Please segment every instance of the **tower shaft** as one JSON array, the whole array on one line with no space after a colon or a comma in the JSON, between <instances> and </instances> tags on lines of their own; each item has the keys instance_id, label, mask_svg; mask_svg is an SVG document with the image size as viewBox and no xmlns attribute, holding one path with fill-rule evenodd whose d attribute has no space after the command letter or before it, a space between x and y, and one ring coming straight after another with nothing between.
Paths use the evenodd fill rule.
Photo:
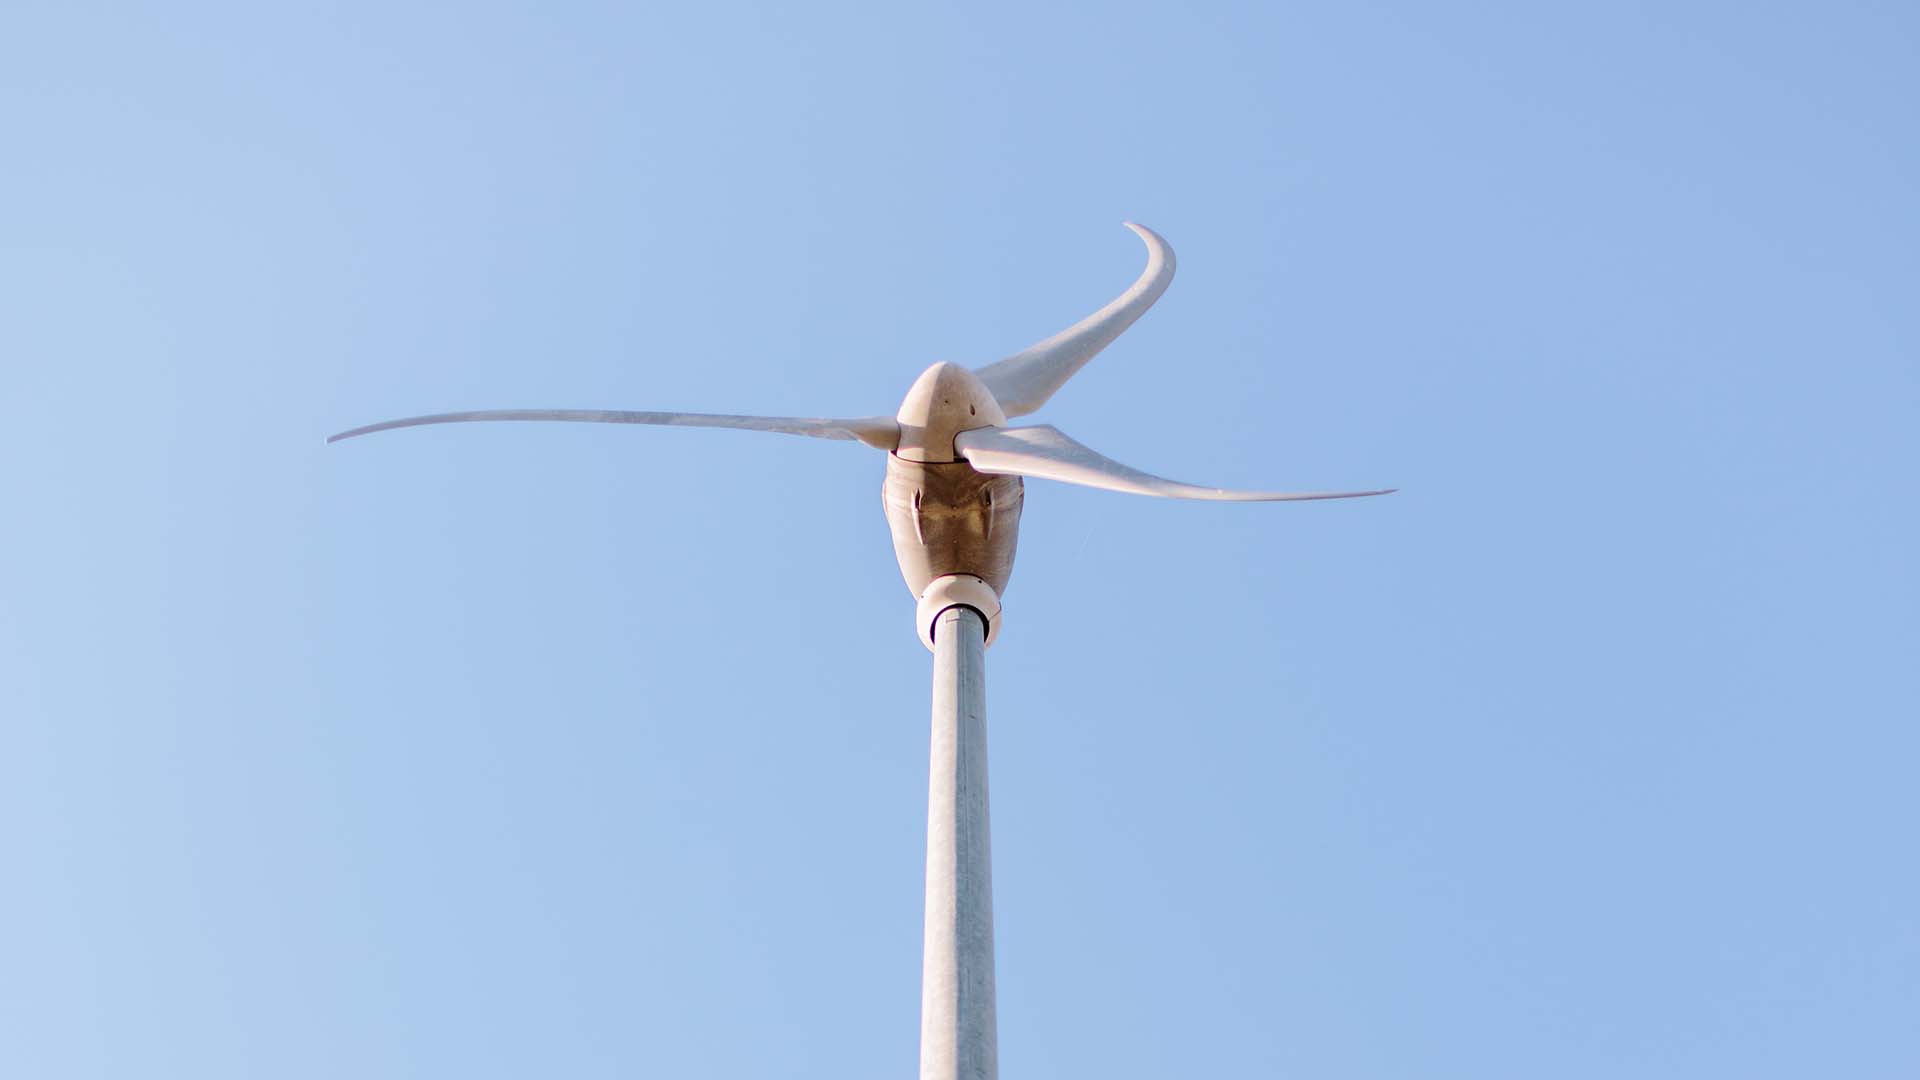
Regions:
<instances>
[{"instance_id":1,"label":"tower shaft","mask_svg":"<svg viewBox=\"0 0 1920 1080\"><path fill-rule=\"evenodd\" d=\"M997 1080L997 1051L985 711L985 625L979 612L956 605L939 613L935 622L920 1070L920 1080Z\"/></svg>"}]
</instances>

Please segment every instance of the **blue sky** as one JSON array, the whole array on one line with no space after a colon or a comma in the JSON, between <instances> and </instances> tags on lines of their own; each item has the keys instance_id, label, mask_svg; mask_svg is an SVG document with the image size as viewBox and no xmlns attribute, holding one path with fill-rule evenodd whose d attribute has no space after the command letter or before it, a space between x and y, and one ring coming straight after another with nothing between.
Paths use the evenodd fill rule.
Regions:
<instances>
[{"instance_id":1,"label":"blue sky","mask_svg":"<svg viewBox=\"0 0 1920 1080\"><path fill-rule=\"evenodd\" d=\"M1920 863L1915 862L1920 230L1920 18L1905 4L643 5L14 4L0 14L0 358L5 375L0 600L0 1068L31 1077L901 1077L915 1061L929 672L879 514L880 458L864 447L728 432L523 424L411 430L323 449L325 433L391 416L474 407L588 407L856 415L889 411L932 360L988 363L1070 323L1132 281L1143 255L1121 220L1150 223L1180 252L1181 274L1160 304L1036 417L1133 466L1194 482L1301 489L1400 486L1387 500L1231 507L1143 500L1031 481L1005 632L989 658L1002 1058L1008 1077L1913 1077L1920 1060Z\"/></svg>"}]
</instances>

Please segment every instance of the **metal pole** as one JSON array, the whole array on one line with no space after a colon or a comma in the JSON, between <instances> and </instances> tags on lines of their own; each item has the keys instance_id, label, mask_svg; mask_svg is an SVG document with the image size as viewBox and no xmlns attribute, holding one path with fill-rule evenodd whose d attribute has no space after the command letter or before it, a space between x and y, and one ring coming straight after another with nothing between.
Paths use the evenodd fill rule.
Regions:
<instances>
[{"instance_id":1,"label":"metal pole","mask_svg":"<svg viewBox=\"0 0 1920 1080\"><path fill-rule=\"evenodd\" d=\"M921 1080L997 1080L997 1061L985 711L985 626L980 614L969 607L953 606L939 613L933 627L934 655L920 1074Z\"/></svg>"}]
</instances>

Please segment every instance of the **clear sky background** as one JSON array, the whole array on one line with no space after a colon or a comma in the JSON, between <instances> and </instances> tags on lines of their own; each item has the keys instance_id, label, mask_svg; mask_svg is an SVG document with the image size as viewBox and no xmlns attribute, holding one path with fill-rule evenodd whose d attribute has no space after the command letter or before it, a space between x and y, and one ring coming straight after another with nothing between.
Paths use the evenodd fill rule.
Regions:
<instances>
[{"instance_id":1,"label":"clear sky background","mask_svg":"<svg viewBox=\"0 0 1920 1080\"><path fill-rule=\"evenodd\" d=\"M1130 283L1144 260L1126 218L1166 234L1182 270L1161 304L1037 415L1132 466L1202 483L1306 489L1400 486L1391 498L1312 505L1186 505L1031 482L1004 635L989 658L1001 1055L1007 1077L1910 1078L1920 1074L1919 579L1920 14L1907 3L1060 5L102 4L14 2L0 16L0 866L0 1072L11 1077L910 1077L916 1058L929 669L878 511L882 458L866 447L743 433L555 424L422 428L323 449L325 433L388 417L471 407L586 407L854 415L889 412L930 361L990 362L1072 322Z\"/></svg>"}]
</instances>

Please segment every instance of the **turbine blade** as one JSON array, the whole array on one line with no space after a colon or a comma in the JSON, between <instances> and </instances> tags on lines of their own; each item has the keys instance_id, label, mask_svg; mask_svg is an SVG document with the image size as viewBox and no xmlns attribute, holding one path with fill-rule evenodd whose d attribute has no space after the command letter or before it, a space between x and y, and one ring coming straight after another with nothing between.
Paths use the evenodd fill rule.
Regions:
<instances>
[{"instance_id":1,"label":"turbine blade","mask_svg":"<svg viewBox=\"0 0 1920 1080\"><path fill-rule=\"evenodd\" d=\"M1133 285L1107 305L1067 329L1016 354L978 369L977 374L989 387L1009 418L1037 411L1074 374L1131 325L1162 295L1172 280L1176 264L1174 253L1164 239L1146 227L1130 222L1125 226L1135 232L1147 246L1149 256L1145 269Z\"/></svg>"},{"instance_id":2,"label":"turbine blade","mask_svg":"<svg viewBox=\"0 0 1920 1080\"><path fill-rule=\"evenodd\" d=\"M446 423L489 421L566 421L727 428L784 433L839 440L856 440L891 452L898 444L898 423L891 417L827 419L662 412L587 410L484 410L435 414L381 422L345 431L328 437L327 443L392 429Z\"/></svg>"},{"instance_id":3,"label":"turbine blade","mask_svg":"<svg viewBox=\"0 0 1920 1080\"><path fill-rule=\"evenodd\" d=\"M956 449L978 472L1033 477L1140 495L1219 501L1298 501L1360 497L1390 493L1393 489L1330 493L1289 493L1242 491L1197 486L1157 477L1120 464L1075 441L1050 425L1025 427L973 429L956 437Z\"/></svg>"}]
</instances>

